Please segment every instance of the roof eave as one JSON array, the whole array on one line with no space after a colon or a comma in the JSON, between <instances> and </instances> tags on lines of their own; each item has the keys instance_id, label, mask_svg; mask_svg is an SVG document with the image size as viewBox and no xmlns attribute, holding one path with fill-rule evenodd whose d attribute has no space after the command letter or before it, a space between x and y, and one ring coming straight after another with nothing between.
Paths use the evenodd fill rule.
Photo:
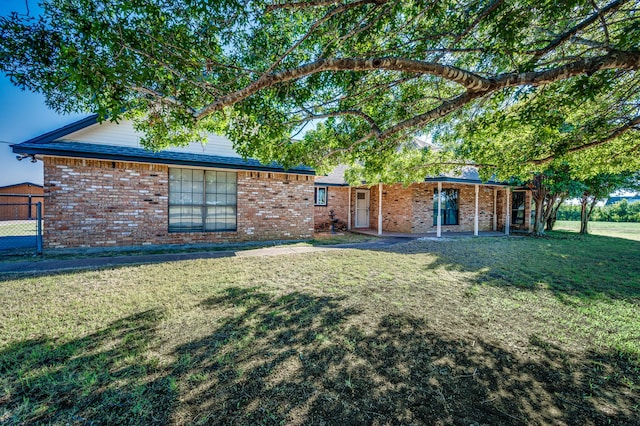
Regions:
<instances>
[{"instance_id":1,"label":"roof eave","mask_svg":"<svg viewBox=\"0 0 640 426\"><path fill-rule=\"evenodd\" d=\"M204 167L228 169L248 171L258 171L275 172L308 175L316 175L314 170L297 169L293 168L288 170L281 167L274 167L263 165L259 166L232 164L220 162L187 160L158 158L130 155L124 155L105 153L99 153L68 151L57 149L46 148L43 143L39 143L38 147L26 146L30 142L25 142L21 144L12 145L13 152L19 154L38 155L73 158L82 158L113 161L117 161L185 166L196 167Z\"/></svg>"},{"instance_id":2,"label":"roof eave","mask_svg":"<svg viewBox=\"0 0 640 426\"><path fill-rule=\"evenodd\" d=\"M436 178L425 178L424 182L446 182L453 183L472 184L476 184L498 186L510 186L509 184L504 182L488 181L484 182L480 180L474 179L468 179L445 177L438 177Z\"/></svg>"},{"instance_id":3,"label":"roof eave","mask_svg":"<svg viewBox=\"0 0 640 426\"><path fill-rule=\"evenodd\" d=\"M46 133L18 144L12 145L10 147L23 144L30 144L34 143L38 144L51 142L61 138L70 134L88 127L98 122L98 114L94 114L70 124Z\"/></svg>"}]
</instances>

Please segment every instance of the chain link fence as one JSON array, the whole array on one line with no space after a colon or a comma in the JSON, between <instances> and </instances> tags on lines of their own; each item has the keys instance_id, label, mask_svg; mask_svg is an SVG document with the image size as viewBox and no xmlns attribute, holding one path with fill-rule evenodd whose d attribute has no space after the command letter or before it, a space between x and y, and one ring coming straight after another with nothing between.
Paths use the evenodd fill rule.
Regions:
<instances>
[{"instance_id":1,"label":"chain link fence","mask_svg":"<svg viewBox=\"0 0 640 426\"><path fill-rule=\"evenodd\" d=\"M42 254L42 202L35 203L0 203L0 257L19 254Z\"/></svg>"}]
</instances>

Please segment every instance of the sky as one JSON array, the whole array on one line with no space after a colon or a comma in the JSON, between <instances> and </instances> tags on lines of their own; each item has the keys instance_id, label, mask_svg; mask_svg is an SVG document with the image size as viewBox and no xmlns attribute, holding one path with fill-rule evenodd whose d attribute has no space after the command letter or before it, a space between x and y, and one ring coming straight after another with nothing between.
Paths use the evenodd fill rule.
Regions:
<instances>
[{"instance_id":1,"label":"sky","mask_svg":"<svg viewBox=\"0 0 640 426\"><path fill-rule=\"evenodd\" d=\"M67 115L60 115L46 106L44 96L22 90L12 85L10 81L4 74L0 73L0 186L4 186L24 182L30 182L43 185L43 173L42 162L32 163L28 160L17 161L16 156L10 148L10 144L19 143L78 120L87 114ZM26 7L25 0L0 0L0 16L8 16L12 10L26 14ZM31 14L37 13L38 9L35 0L29 0L28 4Z\"/></svg>"}]
</instances>

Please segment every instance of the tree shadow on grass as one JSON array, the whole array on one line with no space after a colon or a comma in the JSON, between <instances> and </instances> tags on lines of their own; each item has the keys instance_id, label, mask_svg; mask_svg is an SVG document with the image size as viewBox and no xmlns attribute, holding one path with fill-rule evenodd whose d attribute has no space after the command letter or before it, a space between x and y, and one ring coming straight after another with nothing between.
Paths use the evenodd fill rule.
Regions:
<instances>
[{"instance_id":1,"label":"tree shadow on grass","mask_svg":"<svg viewBox=\"0 0 640 426\"><path fill-rule=\"evenodd\" d=\"M61 343L45 338L27 340L8 347L0 353L0 424L120 424L125 423L148 424L163 424L167 422L175 397L171 384L154 366L154 360L147 358L146 350L155 337L155 327L162 318L161 312L151 310L118 320L105 329L80 339Z\"/></svg>"},{"instance_id":2,"label":"tree shadow on grass","mask_svg":"<svg viewBox=\"0 0 640 426\"><path fill-rule=\"evenodd\" d=\"M25 341L0 352L2 383L0 402L0 421L4 423L101 424L313 424L322 425L369 424L415 424L506 425L517 424L638 425L640 400L636 390L640 383L638 365L604 354L570 355L532 335L525 351L498 347L483 340L448 334L431 326L428 321L407 315L379 315L348 304L351 299L318 296L297 292L278 297L255 289L232 288L219 296L204 300L199 307L220 317L207 335L177 347L167 354L174 361L159 366L150 355L168 342L160 342L155 330L163 315L155 310L116 321L105 330L77 340L60 344L46 339Z\"/></svg>"},{"instance_id":3,"label":"tree shadow on grass","mask_svg":"<svg viewBox=\"0 0 640 426\"><path fill-rule=\"evenodd\" d=\"M481 238L471 238L448 241L417 241L387 247L384 251L408 254L431 253L438 258L424 267L431 270L441 268L446 270L475 273L472 284L494 285L501 287L510 286L533 290L541 289L550 290L560 297L575 296L585 299L605 297L633 301L640 301L640 244L636 241L600 236L556 236L546 238L527 237L503 239Z\"/></svg>"},{"instance_id":4,"label":"tree shadow on grass","mask_svg":"<svg viewBox=\"0 0 640 426\"><path fill-rule=\"evenodd\" d=\"M356 309L344 307L341 299L311 296L299 292L275 298L255 290L231 289L225 296L209 299L202 305L211 309L240 308L206 338L178 347L174 355L182 362L169 374L179 378L181 393L181 419L189 423L280 424L528 424L637 424L639 399L632 387L640 384L638 367L605 354L591 354L585 358L573 357L531 335L527 357L478 339L470 340L440 333L423 320L404 315L390 315L371 319Z\"/></svg>"}]
</instances>

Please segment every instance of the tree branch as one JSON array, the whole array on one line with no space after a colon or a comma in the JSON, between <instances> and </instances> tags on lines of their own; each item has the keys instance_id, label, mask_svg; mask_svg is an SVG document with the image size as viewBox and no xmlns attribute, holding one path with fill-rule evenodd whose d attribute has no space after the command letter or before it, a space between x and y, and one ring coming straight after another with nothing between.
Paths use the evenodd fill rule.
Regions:
<instances>
[{"instance_id":1,"label":"tree branch","mask_svg":"<svg viewBox=\"0 0 640 426\"><path fill-rule=\"evenodd\" d=\"M355 58L333 59L323 59L292 69L265 75L242 89L222 97L215 102L205 107L195 117L199 120L214 112L247 98L263 89L282 83L326 71L367 71L378 70L435 75L460 84L470 90L476 91L491 87L490 81L473 73L452 66L442 65L437 63L417 61L394 57L363 59Z\"/></svg>"},{"instance_id":2,"label":"tree branch","mask_svg":"<svg viewBox=\"0 0 640 426\"><path fill-rule=\"evenodd\" d=\"M184 107L189 113L194 114L195 110L177 99L163 94L154 90L143 87L134 86L130 89L139 93L151 96L156 99L160 103L168 103L179 106Z\"/></svg>"},{"instance_id":3,"label":"tree branch","mask_svg":"<svg viewBox=\"0 0 640 426\"><path fill-rule=\"evenodd\" d=\"M306 121L325 118L342 116L343 115L351 115L359 117L364 119L371 126L372 130L375 134L380 134L381 131L378 125L372 117L359 110L352 109L354 110L348 110L338 111L320 114L314 114L309 111L309 116L305 117L302 121Z\"/></svg>"},{"instance_id":4,"label":"tree branch","mask_svg":"<svg viewBox=\"0 0 640 426\"><path fill-rule=\"evenodd\" d=\"M529 63L531 65L535 64L539 58L545 55L556 48L561 44L573 37L576 33L592 24L602 16L607 13L614 11L629 0L616 0L594 13L573 27L561 34L554 40L542 49L530 52L528 52L534 54Z\"/></svg>"},{"instance_id":5,"label":"tree branch","mask_svg":"<svg viewBox=\"0 0 640 426\"><path fill-rule=\"evenodd\" d=\"M371 0L360 0L353 3L346 4L331 10L324 15L324 16L314 23L308 31L283 54L275 61L271 65L263 74L264 75L268 74L290 53L303 43L320 25L328 20L332 17L338 14L361 5L371 3Z\"/></svg>"},{"instance_id":6,"label":"tree branch","mask_svg":"<svg viewBox=\"0 0 640 426\"><path fill-rule=\"evenodd\" d=\"M566 151L566 154L575 153L599 146L607 143L622 135L624 133L635 128L636 125L640 124L640 116L637 116L632 119L626 124L612 131L609 135L602 139L581 145L570 149ZM557 157L553 155L540 159L527 161L528 164L539 165L550 162Z\"/></svg>"},{"instance_id":7,"label":"tree branch","mask_svg":"<svg viewBox=\"0 0 640 426\"><path fill-rule=\"evenodd\" d=\"M266 14L275 10L284 9L297 9L304 8L321 7L328 6L340 3L340 0L310 0L308 1L295 2L287 3L282 3L267 5L265 9Z\"/></svg>"},{"instance_id":8,"label":"tree branch","mask_svg":"<svg viewBox=\"0 0 640 426\"><path fill-rule=\"evenodd\" d=\"M379 140L383 140L404 130L426 124L447 115L474 100L505 88L526 85L536 86L557 82L574 76L593 73L606 69L640 69L640 51L626 52L614 51L602 56L578 60L572 63L548 70L533 72L503 74L489 80L464 70L454 67L428 62L413 61L399 58L341 59L320 60L297 68L267 75L242 89L222 97L215 102L207 106L195 115L196 120L200 120L212 113L241 101L265 88L313 74L326 71L354 71L377 70L408 72L434 75L460 84L468 88L465 92L443 103L436 108L396 124L380 133L371 132L360 138L360 142L373 137Z\"/></svg>"},{"instance_id":9,"label":"tree branch","mask_svg":"<svg viewBox=\"0 0 640 426\"><path fill-rule=\"evenodd\" d=\"M591 0L591 3L598 15L602 27L606 42L606 45L609 46L610 44L610 37L607 24L603 14L601 10L599 10L597 5L595 2L595 0Z\"/></svg>"},{"instance_id":10,"label":"tree branch","mask_svg":"<svg viewBox=\"0 0 640 426\"><path fill-rule=\"evenodd\" d=\"M640 68L640 51L612 51L604 55L596 57L581 59L565 65L543 71L503 74L489 80L502 88L526 85L531 85L535 86L553 83L559 81L572 77L586 74L590 75L600 70L613 69L618 69L635 70Z\"/></svg>"}]
</instances>

